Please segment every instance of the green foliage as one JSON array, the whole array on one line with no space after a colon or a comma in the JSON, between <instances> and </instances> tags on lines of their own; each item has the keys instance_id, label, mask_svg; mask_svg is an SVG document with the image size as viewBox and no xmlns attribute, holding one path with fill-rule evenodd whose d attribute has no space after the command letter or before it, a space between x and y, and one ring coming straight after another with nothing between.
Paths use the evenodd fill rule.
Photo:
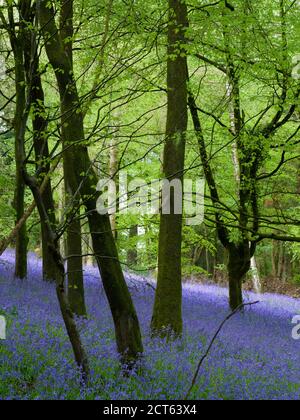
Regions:
<instances>
[{"instance_id":1,"label":"green foliage","mask_svg":"<svg viewBox=\"0 0 300 420\"><path fill-rule=\"evenodd\" d=\"M188 4L190 24L187 30L188 43L177 47L187 49L190 76L189 87L196 95L208 155L220 197L218 210L229 231L231 243L240 243L243 235L252 240L253 212L251 198L247 197L244 208L247 213L246 231L241 232L239 216L240 210L239 194L232 154L232 144L237 141L239 158L243 172L241 179L242 190L256 194L261 230L266 233L281 232L284 226L284 234L299 236L297 224L299 217L299 142L297 138L299 123L299 80L292 77L295 55L299 54L299 9L296 3L265 0L257 3L234 0L225 8L225 1L218 4L203 4L193 0ZM127 169L130 180L137 176L148 181L162 177L162 155L166 118L167 2L155 0L145 6L141 0L126 2L119 0L101 2L76 0L74 10L74 71L83 107L73 110L84 113L86 138L82 145L87 146L100 179L108 177L113 140L117 150L119 170ZM122 261L126 264L128 251L138 250L137 269L148 271L157 265L158 217L118 215L118 245ZM205 232L196 228L185 228L183 244L183 271L186 276L208 271L200 257L195 263L192 256L196 249L209 252L210 260L214 260L219 246L215 232L215 209L212 205L209 189L206 185L205 202ZM14 223L14 142L12 128L1 122L1 132L0 155L0 206L1 238L8 234ZM62 151L59 141L59 100L53 70L49 65L41 44L40 68L45 92L46 110L50 148L56 155ZM236 139L231 133L230 111L228 59L239 82L239 96L242 123L242 134ZM203 176L198 144L190 120L187 135L186 164L185 176L194 180ZM258 245L257 254L262 272L268 276L271 272L272 242L265 242ZM62 172L61 167L52 175L58 220L63 219L61 182ZM38 220L36 212L29 224L31 249L35 249L40 243ZM281 112L280 122L287 116L292 106L296 107L292 116L269 135L265 135L268 125ZM1 93L0 103L6 121L11 121L14 111L14 101L5 106L7 99ZM287 253L294 267L299 263L299 244L290 244ZM14 81L9 77L2 81L4 91L14 96ZM1 50L9 51L9 40L6 32L2 29ZM31 111L26 136L28 153L32 136ZM13 57L2 52L0 56L6 59L7 68L14 68ZM138 238L129 238L130 226L140 226ZM25 203L30 204L31 196L28 192ZM31 163L28 167L33 174L35 168ZM58 12L61 4L54 2ZM217 259L217 265L226 263ZM284 164L280 164L284 152ZM34 29L30 23L27 29Z\"/></svg>"}]
</instances>

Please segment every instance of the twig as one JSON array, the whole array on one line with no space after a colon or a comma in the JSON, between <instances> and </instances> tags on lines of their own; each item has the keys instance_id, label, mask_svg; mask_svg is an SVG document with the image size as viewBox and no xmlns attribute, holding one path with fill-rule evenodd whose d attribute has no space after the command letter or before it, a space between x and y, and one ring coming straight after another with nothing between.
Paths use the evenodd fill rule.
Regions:
<instances>
[{"instance_id":1,"label":"twig","mask_svg":"<svg viewBox=\"0 0 300 420\"><path fill-rule=\"evenodd\" d=\"M244 308L248 306L252 306L257 304L260 302L258 301L255 302L247 303L242 304L238 307L225 318L219 327L213 338L210 343L207 350L204 355L199 362L195 373L190 387L184 399L185 400L187 400L197 380L201 366L203 365L203 363L208 356L213 345L220 333L226 323L237 313Z\"/></svg>"}]
</instances>

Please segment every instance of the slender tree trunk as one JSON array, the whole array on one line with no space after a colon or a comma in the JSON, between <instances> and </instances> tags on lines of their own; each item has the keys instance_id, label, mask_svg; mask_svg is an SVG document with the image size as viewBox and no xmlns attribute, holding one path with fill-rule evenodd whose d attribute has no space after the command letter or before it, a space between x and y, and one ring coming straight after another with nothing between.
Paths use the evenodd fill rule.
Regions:
<instances>
[{"instance_id":1,"label":"slender tree trunk","mask_svg":"<svg viewBox=\"0 0 300 420\"><path fill-rule=\"evenodd\" d=\"M77 181L78 191L81 195L82 203L86 208L93 244L93 248L114 321L118 351L122 354L122 362L129 364L134 363L143 350L138 319L135 310L127 285L125 281L119 260L116 245L114 240L108 215L101 215L96 211L99 194L94 190L97 183L97 177L94 171L93 166L89 158L87 148L83 145L84 137L83 115L81 111L79 98L73 72L72 63L65 53L62 40L57 29L54 18L55 14L53 9L47 0L38 0L40 23L45 41L47 55L54 69L60 94L62 114L64 118L64 137L68 145L68 155L70 167L74 169L73 175Z\"/></svg>"},{"instance_id":2,"label":"slender tree trunk","mask_svg":"<svg viewBox=\"0 0 300 420\"><path fill-rule=\"evenodd\" d=\"M95 258L93 254L93 249L92 238L90 234L91 233L87 233L86 238L86 246L87 252L85 253L89 254L86 259L86 265L93 266L95 265Z\"/></svg>"},{"instance_id":3,"label":"slender tree trunk","mask_svg":"<svg viewBox=\"0 0 300 420\"><path fill-rule=\"evenodd\" d=\"M21 150L22 146L25 142L25 132L23 129L23 119L25 118L26 100L24 63L23 52L23 41L19 38L12 46L14 52L15 66L16 107L14 119L15 141L16 178L15 197L14 201L16 214L16 223L23 217L25 209L24 203L25 197L25 185L22 172L22 157ZM27 275L27 256L28 240L26 223L23 223L16 235L15 258L15 275L17 278L24 279Z\"/></svg>"},{"instance_id":4,"label":"slender tree trunk","mask_svg":"<svg viewBox=\"0 0 300 420\"><path fill-rule=\"evenodd\" d=\"M113 180L116 184L117 177L116 177L118 169L118 147L117 145L116 132L110 142L110 152L109 171L111 180ZM117 222L116 213L114 213L110 215L111 227L112 225L112 230L115 240L117 240ZM117 190L117 194L118 196L118 192ZM108 192L111 193L111 191Z\"/></svg>"},{"instance_id":5,"label":"slender tree trunk","mask_svg":"<svg viewBox=\"0 0 300 420\"><path fill-rule=\"evenodd\" d=\"M26 175L27 183L31 190L36 201L40 217L40 218L45 220L45 224L47 231L49 253L52 257L52 263L55 268L56 274L55 272L56 291L61 311L65 325L73 350L75 360L82 372L82 379L84 383L87 383L90 375L89 365L86 353L81 340L76 324L73 313L69 305L68 299L65 287L65 275L64 262L60 253L58 243L55 236L52 225L50 221L45 207L43 201L42 196L39 192L37 181L33 178Z\"/></svg>"},{"instance_id":6,"label":"slender tree trunk","mask_svg":"<svg viewBox=\"0 0 300 420\"><path fill-rule=\"evenodd\" d=\"M186 134L188 117L187 112L187 59L184 45L186 41L185 32L188 25L187 7L185 1L169 0L168 56L167 84L168 88L168 102L166 136L164 152L163 167L164 175L169 181L178 180L182 183L183 179ZM151 326L153 334L171 334L180 335L182 331L182 280L181 269L182 223L182 214L175 214L175 193L170 191L170 214L162 214L160 223L157 286Z\"/></svg>"},{"instance_id":7,"label":"slender tree trunk","mask_svg":"<svg viewBox=\"0 0 300 420\"><path fill-rule=\"evenodd\" d=\"M26 223L23 223L16 236L15 253L15 277L22 279L27 278L27 259L28 243L27 228ZM24 187L22 176L20 172L19 163L17 163L16 168L16 180L15 199L16 221L17 224L21 217L22 218L24 211L25 185Z\"/></svg>"},{"instance_id":8,"label":"slender tree trunk","mask_svg":"<svg viewBox=\"0 0 300 420\"><path fill-rule=\"evenodd\" d=\"M65 204L65 192L63 178L60 181L58 191L58 197L59 195L58 202L58 214L59 226L62 226L64 222ZM60 238L59 245L61 255L63 259L65 259L66 253L66 244L65 235L64 232ZM63 173L63 169L61 165L59 167L59 176L61 177Z\"/></svg>"},{"instance_id":9,"label":"slender tree trunk","mask_svg":"<svg viewBox=\"0 0 300 420\"><path fill-rule=\"evenodd\" d=\"M132 240L132 239L136 241L135 242L132 246L131 242L129 245L129 249L127 253L127 263L129 267L129 268L134 267L138 264L138 253L136 239L137 241L138 231L138 225L133 225L129 230L129 239Z\"/></svg>"},{"instance_id":10,"label":"slender tree trunk","mask_svg":"<svg viewBox=\"0 0 300 420\"><path fill-rule=\"evenodd\" d=\"M232 100L232 96L234 92L234 90L232 85L229 81L226 86L227 95L229 102L229 111L231 131L235 137L238 135L238 130L237 132L235 113L234 104ZM240 163L238 149L236 140L234 140L232 144L232 159L234 167L234 171L237 189L236 188L237 195L239 195L240 183L241 176L240 171ZM251 259L251 271L253 287L256 293L261 293L262 288L259 274L256 262L255 255Z\"/></svg>"},{"instance_id":11,"label":"slender tree trunk","mask_svg":"<svg viewBox=\"0 0 300 420\"><path fill-rule=\"evenodd\" d=\"M261 294L262 292L262 285L260 275L255 257L253 256L251 259L251 272L252 276L253 284L254 291L258 294Z\"/></svg>"},{"instance_id":12,"label":"slender tree trunk","mask_svg":"<svg viewBox=\"0 0 300 420\"><path fill-rule=\"evenodd\" d=\"M278 249L279 243L275 241L272 241L272 275L273 279L277 279L278 271L277 272L278 254Z\"/></svg>"},{"instance_id":13,"label":"slender tree trunk","mask_svg":"<svg viewBox=\"0 0 300 420\"><path fill-rule=\"evenodd\" d=\"M50 171L50 162L47 132L47 124L44 92L39 67L39 57L36 44L36 34L28 33L26 37L25 60L25 65L28 85L30 90L30 98L32 110L33 142L35 154L36 168L39 173L39 178L41 184ZM46 281L54 281L56 273L55 267L53 264L53 259L48 246L49 239L46 221L42 217L41 222L42 252L43 272L43 279ZM56 223L55 210L51 184L50 178L42 193L42 198L50 222L54 227ZM34 14L32 17L32 24L34 24Z\"/></svg>"},{"instance_id":14,"label":"slender tree trunk","mask_svg":"<svg viewBox=\"0 0 300 420\"><path fill-rule=\"evenodd\" d=\"M21 90L16 93L20 96L17 102L16 114L17 136L16 138L18 162L23 183L29 186L33 194L41 219L45 220L48 229L49 247L52 253L53 258L52 262L57 269L55 278L58 299L65 324L72 346L76 362L82 371L82 381L87 382L89 375L89 368L87 358L83 347L80 338L73 315L69 308L64 287L65 274L63 261L58 251L54 232L46 209L44 205L41 190L42 190L37 179L28 175L26 168L25 135L29 111L31 106L30 97L26 97L25 84L26 80L25 73L25 45L24 41L29 27L30 8L31 4L22 2L19 12L21 16L19 30L17 39L15 33L11 33L12 47L14 51L16 79L16 83Z\"/></svg>"}]
</instances>

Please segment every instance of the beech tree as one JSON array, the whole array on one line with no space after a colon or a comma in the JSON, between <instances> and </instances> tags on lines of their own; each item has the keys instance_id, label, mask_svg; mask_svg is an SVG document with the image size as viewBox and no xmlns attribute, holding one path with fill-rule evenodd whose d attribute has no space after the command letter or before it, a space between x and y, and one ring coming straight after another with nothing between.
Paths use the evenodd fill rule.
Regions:
<instances>
[{"instance_id":1,"label":"beech tree","mask_svg":"<svg viewBox=\"0 0 300 420\"><path fill-rule=\"evenodd\" d=\"M187 62L185 45L188 22L187 15L187 7L185 1L169 0L168 41L167 84L168 96L166 134L163 162L163 175L169 181L179 180L182 186L184 168L186 133L188 120L187 103ZM178 212L175 206L175 189L170 192L170 214L161 214L159 238L157 288L151 326L153 333L169 333L182 334L182 315L181 311L182 289L181 263L182 229L182 211Z\"/></svg>"},{"instance_id":2,"label":"beech tree","mask_svg":"<svg viewBox=\"0 0 300 420\"><path fill-rule=\"evenodd\" d=\"M207 65L212 66L225 77L230 88L229 100L231 106L214 112L208 111L198 104L191 87L189 94L189 106L199 147L199 154L208 186L213 207L213 214L219 239L228 253L228 269L230 306L234 310L242 304L242 283L251 266L251 260L255 254L258 244L266 238L272 238L279 241L298 242L298 237L268 232L268 228L272 230L284 224L294 226L299 223L284 215L267 215L261 204L261 181L275 177L287 162L299 158L292 154L288 160L287 156L288 150L294 152L289 147L298 130L293 128L295 114L299 98L299 82L293 78L293 66L287 55L287 45L288 41L287 24L291 11L286 5L284 1L280 1L278 7L278 29L275 34L262 31L260 25L253 22L253 16L257 16L255 8L248 3L246 7L238 6L228 10L228 7L216 9L222 30L222 46L211 47L211 51L216 51L216 57L197 51L194 55ZM206 139L205 133L201 119L204 115L209 116L219 128L231 136L227 144L236 144L236 162L238 169L234 175L238 180L238 191L236 197L236 205L228 205L220 192L221 188L214 170ZM270 101L262 102L262 108L257 115L253 115L253 110L245 109L241 89L243 78L252 77L267 90L268 81L274 74L278 84L268 93L271 97ZM245 28L245 20L250 22L247 30L254 30L261 38L261 45L274 39L279 39L275 57L273 53L274 64L265 64L272 76L266 75L262 82L255 66L264 63L265 57L253 48L252 41L244 30L237 33L236 28L239 23ZM264 171L270 150L277 150L279 154L279 164L268 173ZM284 131L287 125L290 129L290 135L285 139ZM203 39L203 48L206 52L207 44ZM211 216L210 211L207 218Z\"/></svg>"},{"instance_id":3,"label":"beech tree","mask_svg":"<svg viewBox=\"0 0 300 420\"><path fill-rule=\"evenodd\" d=\"M62 135L62 145L64 157L63 162L63 170L65 198L65 203L67 211L68 222L66 232L66 254L67 262L68 292L70 305L75 314L82 316L86 315L86 311L84 294L83 273L82 248L81 227L80 215L81 199L78 193L78 184L75 175L74 161L69 146L70 144L68 127L69 123L69 115L62 101L61 106L62 121L61 119ZM73 23L73 1L69 1L61 0L60 4L59 29L62 44L64 48L64 52L73 67L73 38L74 34ZM70 112L76 112L74 109Z\"/></svg>"}]
</instances>

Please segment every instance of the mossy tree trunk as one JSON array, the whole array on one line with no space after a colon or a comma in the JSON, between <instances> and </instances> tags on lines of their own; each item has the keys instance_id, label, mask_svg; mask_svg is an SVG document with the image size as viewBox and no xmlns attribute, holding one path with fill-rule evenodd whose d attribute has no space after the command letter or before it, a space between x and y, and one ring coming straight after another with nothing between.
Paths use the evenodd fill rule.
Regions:
<instances>
[{"instance_id":1,"label":"mossy tree trunk","mask_svg":"<svg viewBox=\"0 0 300 420\"><path fill-rule=\"evenodd\" d=\"M84 132L83 115L80 105L80 101L73 72L72 62L65 52L62 38L56 27L54 10L47 0L39 0L38 5L40 24L45 41L48 58L55 72L61 100L61 110L64 120L64 140L68 147L68 166L73 169L73 180L77 182L77 189L87 213L90 231L92 236L93 248L114 321L118 351L120 352L124 363L134 363L143 350L138 319L121 267L108 215L100 215L97 211L97 201L99 194L96 190L97 178L88 154L88 150L84 144Z\"/></svg>"},{"instance_id":2,"label":"mossy tree trunk","mask_svg":"<svg viewBox=\"0 0 300 420\"><path fill-rule=\"evenodd\" d=\"M14 28L10 28L10 39L15 61L15 80L16 102L14 120L15 142L15 152L16 174L15 192L14 203L16 214L16 223L21 219L24 214L25 208L25 185L22 172L22 148L25 141L25 131L23 122L26 114L26 81L24 67L24 57L23 53L24 49L24 42L23 31L21 27L16 35ZM15 276L18 278L23 279L27 277L27 260L28 240L26 223L23 223L16 235L15 254ZM10 23L14 26L13 22Z\"/></svg>"},{"instance_id":3,"label":"mossy tree trunk","mask_svg":"<svg viewBox=\"0 0 300 420\"><path fill-rule=\"evenodd\" d=\"M64 262L60 253L58 241L54 232L52 224L49 219L46 208L44 205L42 196L40 193L37 180L25 173L25 179L32 192L36 202L40 217L45 221L45 226L48 231L47 233L49 254L52 258L52 263L55 273L56 292L60 308L67 332L69 338L71 343L76 363L81 370L83 383L87 383L89 379L90 373L88 359L75 321L73 312L70 307L65 286L65 279L66 275L64 267Z\"/></svg>"},{"instance_id":4,"label":"mossy tree trunk","mask_svg":"<svg viewBox=\"0 0 300 420\"><path fill-rule=\"evenodd\" d=\"M84 289L82 247L82 243L80 213L81 201L78 192L78 184L74 170L74 162L71 149L69 153L70 142L69 137L70 132L68 127L70 110L73 106L65 101L61 102L63 151L63 166L65 194L65 201L67 212L68 221L66 229L66 253L67 265L68 293L70 305L73 312L79 316L86 316L85 296ZM73 68L73 37L74 33L73 26L73 1L66 1L62 0L60 14L60 32L63 43L65 53Z\"/></svg>"},{"instance_id":5,"label":"mossy tree trunk","mask_svg":"<svg viewBox=\"0 0 300 420\"><path fill-rule=\"evenodd\" d=\"M185 47L186 40L185 33L188 25L187 8L185 1L169 0L168 54L167 73L168 101L166 135L163 163L163 171L165 178L170 181L175 180L183 181L186 135L188 117L187 112L187 61ZM175 207L175 192L171 190L170 197L170 214L161 214L159 238L158 269L157 286L151 326L153 334L165 335L171 333L179 336L182 331L182 293L181 258L182 234L182 214L176 214Z\"/></svg>"}]
</instances>

